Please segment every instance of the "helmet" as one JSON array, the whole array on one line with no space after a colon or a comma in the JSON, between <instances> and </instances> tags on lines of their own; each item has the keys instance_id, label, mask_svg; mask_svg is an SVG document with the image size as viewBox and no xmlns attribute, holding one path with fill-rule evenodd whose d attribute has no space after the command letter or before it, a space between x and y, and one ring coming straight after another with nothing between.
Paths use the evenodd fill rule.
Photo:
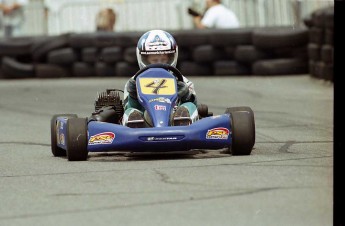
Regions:
<instances>
[{"instance_id":1,"label":"helmet","mask_svg":"<svg viewBox=\"0 0 345 226\"><path fill-rule=\"evenodd\" d=\"M176 67L177 60L178 56L178 47L176 42L172 35L165 31L161 30L151 30L142 35L139 40L137 46L136 52L137 56L137 60L140 68L141 69L145 67L150 64L157 63L165 63L170 65ZM159 57L163 58L163 60L159 60Z\"/></svg>"}]
</instances>

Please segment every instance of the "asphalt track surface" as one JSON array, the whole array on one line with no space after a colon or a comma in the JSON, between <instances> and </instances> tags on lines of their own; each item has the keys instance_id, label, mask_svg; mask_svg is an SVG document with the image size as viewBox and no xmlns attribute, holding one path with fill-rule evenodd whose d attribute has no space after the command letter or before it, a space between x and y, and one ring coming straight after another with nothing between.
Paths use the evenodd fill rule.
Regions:
<instances>
[{"instance_id":1,"label":"asphalt track surface","mask_svg":"<svg viewBox=\"0 0 345 226\"><path fill-rule=\"evenodd\" d=\"M54 113L74 113L86 118L92 111L96 93L107 88L122 88L126 78L31 80L0 80L0 226L19 225L84 225L212 225L267 226L302 225L325 226L333 224L333 85L328 83L312 79L307 75L295 76L267 77L191 77L195 84L200 102L207 104L214 114L223 114L226 107L247 105L254 109L256 124L256 142L251 156L231 156L223 150L201 152L191 156L160 156L140 158L126 155L122 153L89 154L89 160L84 162L69 162L64 158L53 157L50 148L50 119Z\"/></svg>"}]
</instances>

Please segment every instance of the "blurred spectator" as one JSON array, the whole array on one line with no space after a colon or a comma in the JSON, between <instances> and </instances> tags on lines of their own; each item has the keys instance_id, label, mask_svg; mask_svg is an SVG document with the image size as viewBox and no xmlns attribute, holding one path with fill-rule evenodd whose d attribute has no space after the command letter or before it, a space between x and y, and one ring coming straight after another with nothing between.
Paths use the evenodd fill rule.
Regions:
<instances>
[{"instance_id":1,"label":"blurred spectator","mask_svg":"<svg viewBox=\"0 0 345 226\"><path fill-rule=\"evenodd\" d=\"M188 9L189 15L190 13L193 17L193 21L196 27L201 29L206 28L235 28L239 27L239 22L237 17L233 11L221 4L221 0L206 0L206 10L204 14L204 15L199 14L193 10L192 9Z\"/></svg>"},{"instance_id":2,"label":"blurred spectator","mask_svg":"<svg viewBox=\"0 0 345 226\"><path fill-rule=\"evenodd\" d=\"M24 21L24 12L23 7L28 4L28 0L0 0L0 7L1 13L0 24L3 26L4 30L4 34L5 38L7 38L18 35L20 32L21 26Z\"/></svg>"},{"instance_id":3,"label":"blurred spectator","mask_svg":"<svg viewBox=\"0 0 345 226\"><path fill-rule=\"evenodd\" d=\"M97 13L96 20L96 27L97 31L114 31L114 27L116 20L116 15L113 9L109 8L106 8L101 10Z\"/></svg>"}]
</instances>

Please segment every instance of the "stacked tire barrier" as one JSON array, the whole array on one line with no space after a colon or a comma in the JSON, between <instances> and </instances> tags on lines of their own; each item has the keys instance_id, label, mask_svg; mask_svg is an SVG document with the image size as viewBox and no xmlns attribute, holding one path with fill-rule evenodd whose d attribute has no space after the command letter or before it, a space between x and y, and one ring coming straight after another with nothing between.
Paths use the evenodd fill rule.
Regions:
<instances>
[{"instance_id":1,"label":"stacked tire barrier","mask_svg":"<svg viewBox=\"0 0 345 226\"><path fill-rule=\"evenodd\" d=\"M307 29L291 29L291 27L272 27L268 28L248 28L225 30L217 30L199 31L195 31L184 34L176 34L178 44L181 48L183 59L179 62L178 66L182 73L189 75L215 75L219 76L226 75L272 75L295 74L303 74L308 73L307 62L307 53L308 33Z\"/></svg>"},{"instance_id":2,"label":"stacked tire barrier","mask_svg":"<svg viewBox=\"0 0 345 226\"><path fill-rule=\"evenodd\" d=\"M327 7L315 11L308 17L304 19L304 23L309 29L309 42L308 46L309 68L309 72L312 77L329 81L333 82L334 43L334 7Z\"/></svg>"},{"instance_id":3,"label":"stacked tire barrier","mask_svg":"<svg viewBox=\"0 0 345 226\"><path fill-rule=\"evenodd\" d=\"M236 75L272 75L309 74L313 77L333 82L333 60L334 6L314 11L303 21L307 28L279 27L247 28L231 29L227 30L221 29L168 31L176 38L179 48L179 58L177 67L184 74L188 76L196 75L200 76L205 75L227 76ZM84 77L122 76L127 77L132 75L139 69L136 59L136 45L139 38L145 31L139 32L112 32L74 33L55 36L25 37L13 38L6 40L0 40L0 78L35 78Z\"/></svg>"},{"instance_id":4,"label":"stacked tire barrier","mask_svg":"<svg viewBox=\"0 0 345 226\"><path fill-rule=\"evenodd\" d=\"M175 37L179 47L179 58L177 67L184 74L188 76L199 75L214 75L218 76L229 75L275 75L304 74L308 73L308 51L309 33L306 28L294 29L290 27L270 27L268 28L242 28L225 30L221 29L209 30L191 30L169 31ZM0 40L1 74L2 78L29 78L33 77L42 78L71 77L117 76L130 77L139 69L136 58L136 46L138 38L145 32L93 32L95 33L69 34L46 37L30 37L14 38L7 40Z\"/></svg>"}]
</instances>

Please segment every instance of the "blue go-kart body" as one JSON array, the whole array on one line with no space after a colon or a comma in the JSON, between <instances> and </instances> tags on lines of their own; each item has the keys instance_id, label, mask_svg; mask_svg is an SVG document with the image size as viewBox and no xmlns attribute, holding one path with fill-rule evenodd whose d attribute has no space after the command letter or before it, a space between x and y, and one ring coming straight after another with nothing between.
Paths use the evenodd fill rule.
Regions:
<instances>
[{"instance_id":1,"label":"blue go-kart body","mask_svg":"<svg viewBox=\"0 0 345 226\"><path fill-rule=\"evenodd\" d=\"M138 98L140 103L145 109L150 117L153 126L148 128L131 128L118 124L97 121L86 118L78 118L74 115L56 115L52 120L51 126L52 136L52 151L55 156L60 156L67 155L69 160L86 160L89 152L106 152L113 151L161 153L165 152L188 151L196 149L216 149L231 148L233 144L234 134L234 125L238 128L237 141L242 136L246 141L238 141L238 144L242 150L237 152L240 154L249 155L254 144L255 136L255 130L253 113L249 107L228 108L227 112L220 115L205 117L198 120L187 126L171 126L171 115L179 102L178 97L176 77L165 69L157 67L158 68L149 68L136 76L136 83ZM247 124L246 128L242 128L243 121ZM238 120L238 126L232 122Z\"/></svg>"}]
</instances>

